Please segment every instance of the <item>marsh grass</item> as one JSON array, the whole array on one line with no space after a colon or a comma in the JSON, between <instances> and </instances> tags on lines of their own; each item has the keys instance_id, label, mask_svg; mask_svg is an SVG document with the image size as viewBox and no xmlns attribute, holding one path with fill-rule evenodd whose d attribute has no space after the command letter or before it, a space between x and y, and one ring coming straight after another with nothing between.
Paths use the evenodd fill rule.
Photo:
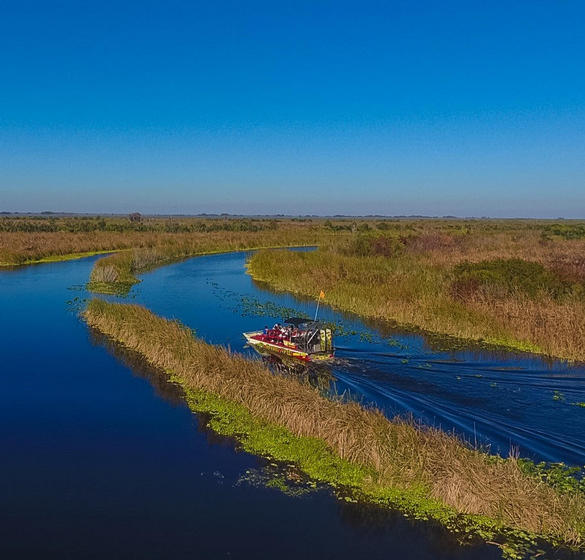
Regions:
<instances>
[{"instance_id":1,"label":"marsh grass","mask_svg":"<svg viewBox=\"0 0 585 560\"><path fill-rule=\"evenodd\" d=\"M183 241L153 247L133 249L108 256L96 261L91 273L88 288L95 293L125 293L135 284L139 282L137 275L157 267L184 259L192 256L213 254L223 252L311 245L323 239L320 235L307 228L306 230L281 231L279 235L275 235L273 231L247 234L223 234L193 236Z\"/></svg>"},{"instance_id":2,"label":"marsh grass","mask_svg":"<svg viewBox=\"0 0 585 560\"><path fill-rule=\"evenodd\" d=\"M456 265L453 270L454 279L451 284L451 290L454 295L462 299L472 298L481 292L487 293L491 292L493 297L513 295L517 292L534 299L541 297L549 297L556 300L560 300L574 296L578 297L584 294L585 282L570 281L553 270L547 268L541 263L516 258L514 259L497 259L471 263L465 262Z\"/></svg>"},{"instance_id":3,"label":"marsh grass","mask_svg":"<svg viewBox=\"0 0 585 560\"><path fill-rule=\"evenodd\" d=\"M296 463L315 479L351 488L367 499L395 507L416 518L437 520L459 534L480 536L503 546L532 546L537 535L556 545L582 548L585 534L585 500L582 493L559 492L540 477L527 474L516 458L501 459L470 448L455 437L435 429L425 428L401 419L389 420L379 411L365 408L356 403L326 399L309 385L288 377L273 375L261 362L247 359L220 347L209 345L195 338L190 330L176 322L157 317L143 307L92 300L83 315L89 325L143 356L153 365L165 371L184 387L193 409L212 413L212 427L218 432L239 437L248 450Z\"/></svg>"},{"instance_id":4,"label":"marsh grass","mask_svg":"<svg viewBox=\"0 0 585 560\"><path fill-rule=\"evenodd\" d=\"M264 248L302 246L314 245L328 239L333 235L320 223L285 220L278 222L274 220L257 220L260 225L249 230L230 229L222 230L209 229L204 232L179 233L170 235L159 233L154 243L123 251L96 261L89 280L88 287L91 291L109 294L113 293L124 294L138 281L136 275L166 264L178 261L192 256Z\"/></svg>"},{"instance_id":5,"label":"marsh grass","mask_svg":"<svg viewBox=\"0 0 585 560\"><path fill-rule=\"evenodd\" d=\"M187 257L225 251L234 250L231 244L219 245L224 248L213 251L204 250L200 245L193 244L187 247L177 248L162 247L143 249L136 249L108 256L96 261L92 269L87 287L91 291L97 293L124 295L128 293L132 286L140 281L136 276L159 266L179 261ZM238 243L238 250L245 250L246 244L241 248L242 243Z\"/></svg>"},{"instance_id":6,"label":"marsh grass","mask_svg":"<svg viewBox=\"0 0 585 560\"><path fill-rule=\"evenodd\" d=\"M356 240L340 239L324 244L317 252L286 255L277 251L256 253L249 261L248 269L253 278L266 283L275 289L312 297L324 289L327 303L339 309L370 318L391 321L403 326L429 332L573 360L585 360L585 285L578 275L580 270L576 264L571 269L573 276L558 273L559 263L579 263L579 257L585 246L580 240L541 244L537 232L530 230L521 234L485 233L475 235L458 233L448 242L443 231L427 232L418 237L409 236L402 241L403 248L390 254L376 254L376 244L368 233L367 252Z\"/></svg>"}]
</instances>

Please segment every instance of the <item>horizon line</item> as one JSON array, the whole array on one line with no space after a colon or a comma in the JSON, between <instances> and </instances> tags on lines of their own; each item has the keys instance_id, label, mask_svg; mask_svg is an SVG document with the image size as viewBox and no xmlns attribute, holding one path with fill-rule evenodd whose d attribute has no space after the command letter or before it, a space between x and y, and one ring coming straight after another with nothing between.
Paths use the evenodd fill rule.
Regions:
<instances>
[{"instance_id":1,"label":"horizon line","mask_svg":"<svg viewBox=\"0 0 585 560\"><path fill-rule=\"evenodd\" d=\"M133 213L137 213L146 218L266 218L286 218L290 219L299 218L330 219L421 219L436 220L440 219L463 220L520 220L553 221L557 220L568 221L584 221L585 217L573 218L559 217L528 217L508 216L504 217L484 216L433 215L415 214L399 214L395 215L383 214L287 214L280 213L272 214L240 214L223 212L213 213L182 214L176 213L144 213L136 211L132 212L66 212L45 210L40 212L28 211L0 211L0 216L26 216L45 217L49 216L58 217L126 217Z\"/></svg>"}]
</instances>

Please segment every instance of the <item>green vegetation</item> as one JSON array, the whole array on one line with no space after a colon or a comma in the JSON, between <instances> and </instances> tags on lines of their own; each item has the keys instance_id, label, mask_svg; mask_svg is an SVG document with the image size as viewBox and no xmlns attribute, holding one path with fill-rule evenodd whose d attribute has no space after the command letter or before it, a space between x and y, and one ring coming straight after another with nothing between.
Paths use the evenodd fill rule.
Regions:
<instances>
[{"instance_id":1,"label":"green vegetation","mask_svg":"<svg viewBox=\"0 0 585 560\"><path fill-rule=\"evenodd\" d=\"M308 384L294 378L274 375L258 361L249 360L194 338L190 330L176 322L157 317L141 306L116 304L93 299L84 312L84 318L90 326L143 356L154 366L166 371L172 380L184 388L191 409L208 414L210 427L219 433L235 437L246 450L297 466L315 480L331 485L340 497L351 501L364 500L401 511L411 518L438 521L464 541L479 538L497 544L509 558L520 558L537 551L544 543L583 551L585 544L585 495L579 490L560 485L561 475L544 471L540 466L530 467L516 459L495 457L470 448L454 437L438 430L420 427L399 419L389 420L377 410L362 408L358 403L327 399Z\"/></svg>"},{"instance_id":2,"label":"green vegetation","mask_svg":"<svg viewBox=\"0 0 585 560\"><path fill-rule=\"evenodd\" d=\"M139 271L136 261L136 255L137 251L132 252L117 253L101 259L97 261L92 270L88 287L91 291L108 294L125 295L138 280L135 276Z\"/></svg>"},{"instance_id":3,"label":"green vegetation","mask_svg":"<svg viewBox=\"0 0 585 560\"><path fill-rule=\"evenodd\" d=\"M580 223L576 224L557 224L546 225L543 229L542 235L544 239L549 239L555 236L557 236L567 240L576 239L585 239L585 224Z\"/></svg>"},{"instance_id":4,"label":"green vegetation","mask_svg":"<svg viewBox=\"0 0 585 560\"><path fill-rule=\"evenodd\" d=\"M574 284L563 279L556 273L539 263L516 258L517 259L500 259L477 262L464 262L455 266L453 273L455 278L452 285L452 291L459 297L467 298L475 294L479 291L490 292L494 297L514 295L515 292L520 292L534 299L544 295L557 299L573 295L581 296L585 294L584 284L578 283Z\"/></svg>"},{"instance_id":5,"label":"green vegetation","mask_svg":"<svg viewBox=\"0 0 585 560\"><path fill-rule=\"evenodd\" d=\"M535 463L527 459L518 459L519 465L523 472L544 482L562 493L569 494L573 494L579 492L585 495L585 472L580 467L570 467L562 463L549 463L543 462Z\"/></svg>"},{"instance_id":6,"label":"green vegetation","mask_svg":"<svg viewBox=\"0 0 585 560\"><path fill-rule=\"evenodd\" d=\"M191 218L185 217L151 218L135 217L131 215L127 217L110 217L104 218L100 216L61 217L51 216L9 216L0 217L0 232L53 233L61 232L72 233L97 232L147 232L170 233L199 233L225 231L238 232L253 232L278 229L278 221L274 219L248 218Z\"/></svg>"}]
</instances>

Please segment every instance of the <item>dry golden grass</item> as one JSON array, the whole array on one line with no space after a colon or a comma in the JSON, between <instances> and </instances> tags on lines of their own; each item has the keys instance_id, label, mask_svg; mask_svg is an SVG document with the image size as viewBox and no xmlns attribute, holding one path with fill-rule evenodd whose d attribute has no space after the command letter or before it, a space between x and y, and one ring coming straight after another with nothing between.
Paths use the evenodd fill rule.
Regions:
<instances>
[{"instance_id":1,"label":"dry golden grass","mask_svg":"<svg viewBox=\"0 0 585 560\"><path fill-rule=\"evenodd\" d=\"M151 230L100 231L96 230L87 232L79 231L10 231L0 230L0 264L11 264L16 265L49 257L99 251L130 249L149 249L170 255L186 256L206 251L235 250L244 249L248 247L298 245L313 244L331 234L324 230L320 222L284 220L279 221L271 220L255 220L251 227L258 230L233 230L174 232ZM193 218L181 221L185 227L195 227L199 224L211 224L206 227L230 227L231 222L227 220L216 224L212 221ZM158 225L165 220L153 220L152 227L163 227Z\"/></svg>"},{"instance_id":2,"label":"dry golden grass","mask_svg":"<svg viewBox=\"0 0 585 560\"><path fill-rule=\"evenodd\" d=\"M474 228L452 234L443 223L426 222L410 236L394 237L399 246L379 243L372 246L384 254L354 254L360 247L358 234L324 242L316 253L285 254L278 252L261 252L253 256L249 264L249 271L255 279L266 282L274 288L310 296L326 291L328 304L367 317L393 321L405 326L464 339L477 340L572 360L585 360L585 239L570 239L546 238L536 223L529 228L508 224L509 230L501 231L498 224L487 230L489 222L478 222ZM497 259L519 259L539 263L563 281L578 283L582 291L557 299L544 291L538 296L529 297L520 290L509 293L481 290L462 297L455 297L453 291L455 265L466 262L477 263Z\"/></svg>"},{"instance_id":3,"label":"dry golden grass","mask_svg":"<svg viewBox=\"0 0 585 560\"><path fill-rule=\"evenodd\" d=\"M90 280L96 289L118 283L128 286L136 281L135 274L156 266L196 254L252 248L315 244L324 248L316 255L287 254L286 259L276 254L259 255L253 259L251 269L255 277L277 288L311 296L325 289L328 303L364 316L395 321L404 325L461 338L487 341L573 360L585 360L584 328L585 298L574 297L561 301L545 296L532 300L521 294L495 295L483 292L463 298L454 298L451 287L452 270L458 263L517 258L540 263L563 279L585 284L585 235L579 234L585 227L577 222L554 223L525 220L332 220L234 220L189 218L175 219L149 218L138 224L131 224L127 218L87 219L82 218L44 219L32 218L0 219L0 264L20 264L45 258L97 251L134 249L97 261ZM361 234L385 234L403 249L400 255L393 254L393 244L382 244L378 255L365 257L343 253ZM558 230L575 234L566 238L553 232ZM51 226L57 231L41 231Z\"/></svg>"},{"instance_id":4,"label":"dry golden grass","mask_svg":"<svg viewBox=\"0 0 585 560\"><path fill-rule=\"evenodd\" d=\"M582 494L561 494L545 484L523 473L515 459L499 460L467 447L454 437L434 429L425 429L401 420L390 421L379 411L364 408L356 403L344 403L324 398L310 386L292 379L273 375L262 363L238 356L221 347L212 346L194 338L189 330L177 323L156 316L141 306L116 304L93 299L84 314L88 324L145 357L155 366L178 375L187 388L201 389L245 406L255 417L284 426L295 435L320 438L340 457L357 464L373 468L378 473L374 484L405 488L424 487L429 494L461 512L486 515L510 527L553 536L570 545L581 545L584 539L585 500Z\"/></svg>"},{"instance_id":5,"label":"dry golden grass","mask_svg":"<svg viewBox=\"0 0 585 560\"><path fill-rule=\"evenodd\" d=\"M413 242L410 248L412 253L419 255L435 265L452 266L464 261L475 262L497 259L511 259L518 258L538 262L546 266L564 265L578 273L585 267L585 239L566 240L562 239L544 239L541 230L522 230L487 232L480 229L469 234L452 236L427 226L426 231L420 235L424 241L419 243ZM437 237L444 242L437 242Z\"/></svg>"},{"instance_id":6,"label":"dry golden grass","mask_svg":"<svg viewBox=\"0 0 585 560\"><path fill-rule=\"evenodd\" d=\"M271 247L284 247L296 245L307 245L316 244L332 234L321 231L321 227L304 225L291 227L289 223L288 227L283 227L277 231L272 230L256 232L223 232L175 234L170 238L159 239L157 245L138 248L104 257L96 262L91 272L89 286L94 292L110 293L126 289L138 281L135 275L153 268L191 256L212 253Z\"/></svg>"},{"instance_id":7,"label":"dry golden grass","mask_svg":"<svg viewBox=\"0 0 585 560\"><path fill-rule=\"evenodd\" d=\"M497 299L484 297L481 294L466 302L466 307L477 312L481 317L491 318L497 322L502 331L508 333L515 339L535 344L541 352L549 356L566 358L572 360L585 361L585 302L559 302L549 298L544 298L536 301L521 295Z\"/></svg>"},{"instance_id":8,"label":"dry golden grass","mask_svg":"<svg viewBox=\"0 0 585 560\"><path fill-rule=\"evenodd\" d=\"M62 256L70 254L125 249L137 244L149 243L148 239L139 234L127 234L103 232L79 233L57 232L0 232L0 264L18 265L30 261L34 261L53 256ZM154 243L154 236L152 234L150 242Z\"/></svg>"}]
</instances>

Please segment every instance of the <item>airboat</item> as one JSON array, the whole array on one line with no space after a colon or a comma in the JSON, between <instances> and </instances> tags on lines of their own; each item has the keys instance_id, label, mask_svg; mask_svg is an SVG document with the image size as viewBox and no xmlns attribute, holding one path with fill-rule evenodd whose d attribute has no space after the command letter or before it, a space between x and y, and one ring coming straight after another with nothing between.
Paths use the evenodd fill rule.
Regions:
<instances>
[{"instance_id":1,"label":"airboat","mask_svg":"<svg viewBox=\"0 0 585 560\"><path fill-rule=\"evenodd\" d=\"M261 353L269 353L279 356L292 358L306 362L321 362L333 359L334 351L331 329L321 322L299 317L291 317L284 320L283 324L277 324L270 328L266 327L260 331L246 332L242 334L250 346Z\"/></svg>"}]
</instances>

